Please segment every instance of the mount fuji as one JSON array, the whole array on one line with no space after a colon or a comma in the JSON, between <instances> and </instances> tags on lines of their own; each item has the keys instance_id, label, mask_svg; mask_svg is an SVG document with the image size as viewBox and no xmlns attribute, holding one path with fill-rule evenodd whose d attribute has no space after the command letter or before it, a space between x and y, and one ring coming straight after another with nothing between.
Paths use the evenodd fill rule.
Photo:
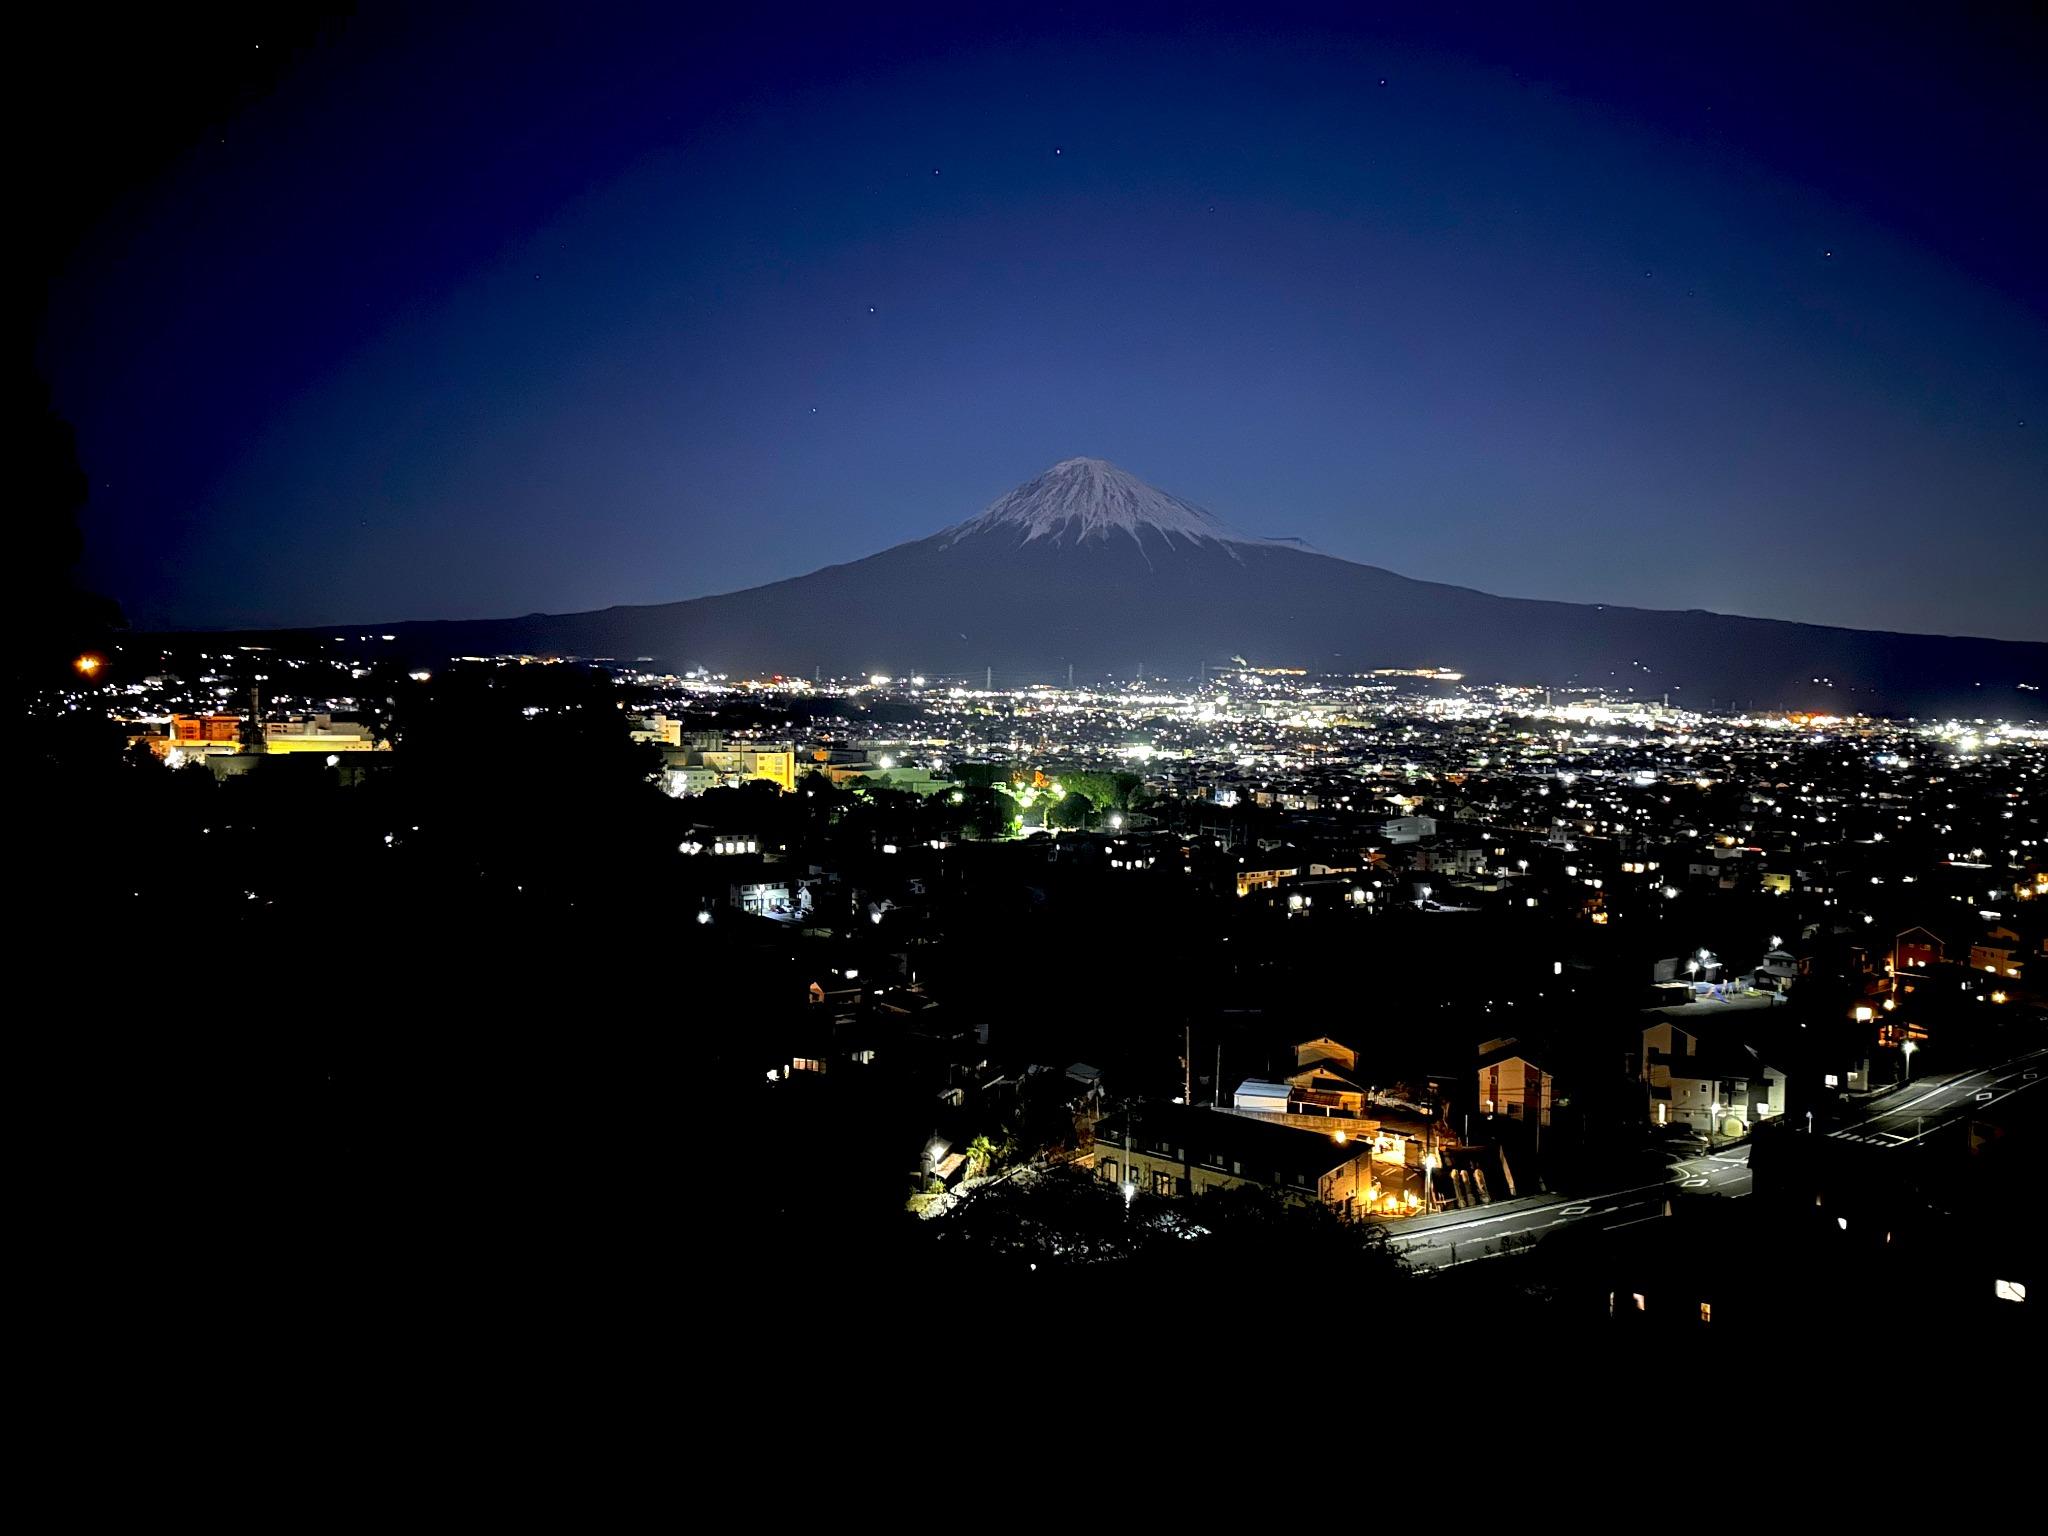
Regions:
<instances>
[{"instance_id":1,"label":"mount fuji","mask_svg":"<svg viewBox=\"0 0 2048 1536\"><path fill-rule=\"evenodd\" d=\"M1097 458L1068 458L965 521L862 559L747 590L675 603L495 621L414 622L376 625L422 662L467 654L559 654L751 675L925 674L981 680L989 669L1002 684L1134 675L1181 679L1238 655L1259 664L1349 673L1389 667L1448 667L1472 680L1628 689L1682 703L1878 712L2035 716L2048 674L2048 644L1853 630L1713 614L1499 597L1325 555L1292 540L1246 537L1212 514Z\"/></svg>"}]
</instances>

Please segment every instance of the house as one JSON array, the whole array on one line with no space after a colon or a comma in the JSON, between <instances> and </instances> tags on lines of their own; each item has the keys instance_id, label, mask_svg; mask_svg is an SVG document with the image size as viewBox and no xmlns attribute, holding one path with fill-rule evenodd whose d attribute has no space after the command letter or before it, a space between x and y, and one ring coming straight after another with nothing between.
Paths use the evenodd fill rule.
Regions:
<instances>
[{"instance_id":1,"label":"house","mask_svg":"<svg viewBox=\"0 0 2048 1536\"><path fill-rule=\"evenodd\" d=\"M1292 1203L1317 1203L1348 1210L1375 1198L1370 1144L1344 1134L1302 1130L1216 1110L1148 1102L1102 1120L1095 1129L1094 1164L1098 1177L1134 1195L1140 1191L1161 1196L1183 1196L1211 1189L1256 1186L1271 1189Z\"/></svg>"},{"instance_id":2,"label":"house","mask_svg":"<svg viewBox=\"0 0 2048 1536\"><path fill-rule=\"evenodd\" d=\"M1497 1114L1529 1125L1550 1126L1556 1080L1517 1041L1511 1039L1482 1045L1479 1061L1477 1101L1486 1114Z\"/></svg>"},{"instance_id":3,"label":"house","mask_svg":"<svg viewBox=\"0 0 2048 1536\"><path fill-rule=\"evenodd\" d=\"M2000 924L1994 926L1973 942L1969 959L1970 970L1989 973L2002 979L2021 980L2025 961L2025 943L2018 931L2008 925Z\"/></svg>"},{"instance_id":4,"label":"house","mask_svg":"<svg viewBox=\"0 0 2048 1536\"><path fill-rule=\"evenodd\" d=\"M1364 1115L1366 1094L1364 1088L1338 1070L1338 1063L1330 1058L1315 1058L1286 1077L1292 1112L1336 1114L1359 1116Z\"/></svg>"},{"instance_id":5,"label":"house","mask_svg":"<svg viewBox=\"0 0 2048 1536\"><path fill-rule=\"evenodd\" d=\"M1784 1113L1786 1073L1767 1064L1754 1048L1729 1038L1710 1039L1670 1018L1662 1018L1642 1028L1641 1076L1648 1096L1650 1118L1655 1125L1687 1125L1711 1134L1738 1135Z\"/></svg>"},{"instance_id":6,"label":"house","mask_svg":"<svg viewBox=\"0 0 2048 1536\"><path fill-rule=\"evenodd\" d=\"M785 879L762 879L737 882L728 886L728 905L754 916L784 918L794 915L797 909L793 902L789 884Z\"/></svg>"},{"instance_id":7,"label":"house","mask_svg":"<svg viewBox=\"0 0 2048 1536\"><path fill-rule=\"evenodd\" d=\"M1327 1061L1339 1064L1345 1071L1356 1071L1358 1053L1354 1050L1326 1036L1297 1044L1295 1050L1297 1065L1305 1067L1317 1062Z\"/></svg>"},{"instance_id":8,"label":"house","mask_svg":"<svg viewBox=\"0 0 2048 1536\"><path fill-rule=\"evenodd\" d=\"M1297 1068L1278 1080L1244 1079L1233 1092L1231 1109L1281 1117L1289 1123L1299 1116L1316 1120L1365 1118L1367 1091L1347 1074L1356 1068L1357 1052L1328 1037L1320 1037L1296 1045Z\"/></svg>"},{"instance_id":9,"label":"house","mask_svg":"<svg viewBox=\"0 0 2048 1536\"><path fill-rule=\"evenodd\" d=\"M1918 926L1901 931L1894 937L1892 967L1894 975L1903 974L1910 970L1922 970L1943 964L1946 959L1946 942L1926 928Z\"/></svg>"},{"instance_id":10,"label":"house","mask_svg":"<svg viewBox=\"0 0 2048 1536\"><path fill-rule=\"evenodd\" d=\"M1760 991L1787 991L1800 974L1799 962L1792 953L1781 948L1774 948L1764 955L1752 975L1752 984Z\"/></svg>"},{"instance_id":11,"label":"house","mask_svg":"<svg viewBox=\"0 0 2048 1536\"><path fill-rule=\"evenodd\" d=\"M1405 816L1388 819L1382 822L1380 829L1382 839L1390 845L1412 844L1437 835L1437 823L1435 818L1427 816Z\"/></svg>"},{"instance_id":12,"label":"house","mask_svg":"<svg viewBox=\"0 0 2048 1536\"><path fill-rule=\"evenodd\" d=\"M1407 868L1419 873L1433 873L1470 878L1484 874L1488 867L1485 851L1477 847L1418 847L1409 854Z\"/></svg>"},{"instance_id":13,"label":"house","mask_svg":"<svg viewBox=\"0 0 2048 1536\"><path fill-rule=\"evenodd\" d=\"M1223 1114L1325 1138L1364 1151L1368 1164L1364 1206L1379 1214L1409 1214L1432 1204L1444 1191L1431 1188L1429 1173L1456 1140L1432 1112L1373 1095L1347 1073L1356 1061L1356 1052L1326 1036L1296 1045L1297 1069L1279 1080L1247 1079L1239 1084Z\"/></svg>"}]
</instances>

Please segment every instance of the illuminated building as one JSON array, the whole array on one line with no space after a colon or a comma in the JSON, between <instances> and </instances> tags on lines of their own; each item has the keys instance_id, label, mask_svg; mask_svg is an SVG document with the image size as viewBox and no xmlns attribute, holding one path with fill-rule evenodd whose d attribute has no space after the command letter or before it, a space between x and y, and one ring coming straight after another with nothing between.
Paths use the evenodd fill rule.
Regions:
<instances>
[{"instance_id":1,"label":"illuminated building","mask_svg":"<svg viewBox=\"0 0 2048 1536\"><path fill-rule=\"evenodd\" d=\"M229 750L239 750L242 721L239 715L222 713L194 716L173 715L167 739L169 745L190 748Z\"/></svg>"},{"instance_id":2,"label":"illuminated building","mask_svg":"<svg viewBox=\"0 0 2048 1536\"><path fill-rule=\"evenodd\" d=\"M1535 1125L1550 1126L1555 1079L1511 1040L1482 1047L1478 1071L1477 1102L1484 1112Z\"/></svg>"},{"instance_id":3,"label":"illuminated building","mask_svg":"<svg viewBox=\"0 0 2048 1536\"><path fill-rule=\"evenodd\" d=\"M247 755L251 750L244 740L247 719L239 714L214 713L203 715L173 715L165 734L143 737L153 752L174 766L205 757ZM366 726L354 721L336 721L331 715L322 713L299 718L267 722L262 727L262 752L267 755L305 753L336 754L385 750Z\"/></svg>"},{"instance_id":4,"label":"illuminated building","mask_svg":"<svg viewBox=\"0 0 2048 1536\"><path fill-rule=\"evenodd\" d=\"M664 787L667 793L677 798L701 794L719 784L720 775L713 768L685 763L668 767L664 774Z\"/></svg>"},{"instance_id":5,"label":"illuminated building","mask_svg":"<svg viewBox=\"0 0 2048 1536\"><path fill-rule=\"evenodd\" d=\"M795 752L789 745L759 748L747 747L703 751L700 755L702 765L722 775L743 780L765 780L776 784L786 792L794 789Z\"/></svg>"},{"instance_id":6,"label":"illuminated building","mask_svg":"<svg viewBox=\"0 0 2048 1536\"><path fill-rule=\"evenodd\" d=\"M727 783L760 780L773 783L786 792L793 790L796 759L794 748L783 743L770 746L727 746L717 733L693 733L679 745L664 745L666 763L664 787L673 796L695 795ZM709 739L717 744L699 747L692 743ZM634 733L640 740L654 739L644 731Z\"/></svg>"},{"instance_id":7,"label":"illuminated building","mask_svg":"<svg viewBox=\"0 0 2048 1536\"><path fill-rule=\"evenodd\" d=\"M1299 874L1298 868L1276 868L1256 871L1240 871L1236 877L1236 890L1239 897L1247 896L1254 890L1276 887L1282 879L1291 878Z\"/></svg>"},{"instance_id":8,"label":"illuminated building","mask_svg":"<svg viewBox=\"0 0 2048 1536\"><path fill-rule=\"evenodd\" d=\"M300 719L266 722L263 728L265 748L269 754L283 754L312 752L329 753L354 752L378 750L379 746L367 726L353 721L336 722L331 715L322 713Z\"/></svg>"},{"instance_id":9,"label":"illuminated building","mask_svg":"<svg viewBox=\"0 0 2048 1536\"><path fill-rule=\"evenodd\" d=\"M1734 1040L1704 1041L1699 1033L1667 1019L1643 1028L1642 1077L1649 1097L1651 1121L1656 1125L1683 1124L1713 1134L1734 1134L1785 1112L1786 1073L1765 1063L1755 1049Z\"/></svg>"},{"instance_id":10,"label":"illuminated building","mask_svg":"<svg viewBox=\"0 0 2048 1536\"><path fill-rule=\"evenodd\" d=\"M682 746L682 721L660 714L631 721L629 736L631 740L678 748Z\"/></svg>"},{"instance_id":11,"label":"illuminated building","mask_svg":"<svg viewBox=\"0 0 2048 1536\"><path fill-rule=\"evenodd\" d=\"M1326 1036L1296 1045L1297 1068L1280 1081L1245 1079L1233 1092L1231 1105L1216 1112L1325 1138L1342 1138L1340 1145L1365 1153L1364 1203L1376 1215L1413 1215L1442 1193L1429 1187L1425 1171L1456 1141L1441 1124L1425 1114L1399 1114L1369 1103L1366 1090L1345 1074L1355 1070L1356 1053Z\"/></svg>"}]
</instances>

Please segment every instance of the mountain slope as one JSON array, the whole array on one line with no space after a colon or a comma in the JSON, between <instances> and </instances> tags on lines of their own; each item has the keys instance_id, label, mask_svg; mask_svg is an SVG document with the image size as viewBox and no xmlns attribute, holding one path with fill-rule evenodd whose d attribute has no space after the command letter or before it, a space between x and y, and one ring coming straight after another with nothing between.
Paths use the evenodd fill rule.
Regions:
<instances>
[{"instance_id":1,"label":"mountain slope","mask_svg":"<svg viewBox=\"0 0 2048 1536\"><path fill-rule=\"evenodd\" d=\"M1691 702L1855 710L2037 715L2040 696L2016 685L2048 683L2048 645L1851 630L1718 615L1503 598L1326 556L1291 542L1245 538L1212 515L1094 459L1056 465L970 521L863 559L736 593L670 604L507 620L381 625L419 658L513 652L653 659L670 671L700 665L731 673L920 673L1015 681L1108 675L1183 677L1237 654L1265 663L1346 671L1439 664L1478 680L1614 686Z\"/></svg>"}]
</instances>

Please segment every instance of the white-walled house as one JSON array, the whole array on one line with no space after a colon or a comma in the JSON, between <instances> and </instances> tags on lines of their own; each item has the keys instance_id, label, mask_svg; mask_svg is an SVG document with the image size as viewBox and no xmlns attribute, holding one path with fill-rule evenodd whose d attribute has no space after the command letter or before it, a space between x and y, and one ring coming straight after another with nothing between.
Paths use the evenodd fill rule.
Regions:
<instances>
[{"instance_id":1,"label":"white-walled house","mask_svg":"<svg viewBox=\"0 0 2048 1536\"><path fill-rule=\"evenodd\" d=\"M1706 1133L1711 1127L1721 1134L1738 1134L1785 1112L1786 1073L1766 1063L1755 1049L1738 1043L1708 1041L1671 1019L1662 1019L1642 1029L1641 1077L1647 1091L1649 1118L1654 1125L1685 1124ZM1719 1124L1715 1124L1714 1109L1720 1106Z\"/></svg>"}]
</instances>

